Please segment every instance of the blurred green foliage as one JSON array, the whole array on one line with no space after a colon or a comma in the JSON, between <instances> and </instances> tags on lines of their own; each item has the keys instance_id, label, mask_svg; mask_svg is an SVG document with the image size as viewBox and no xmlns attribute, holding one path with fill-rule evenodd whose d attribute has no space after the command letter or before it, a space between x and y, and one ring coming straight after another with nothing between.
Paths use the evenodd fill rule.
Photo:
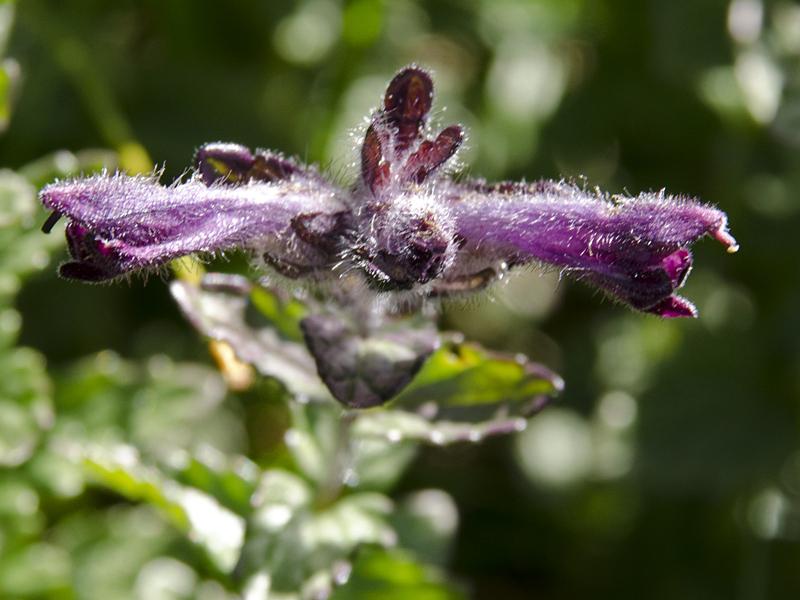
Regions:
<instances>
[{"instance_id":1,"label":"blurred green foliage","mask_svg":"<svg viewBox=\"0 0 800 600\"><path fill-rule=\"evenodd\" d=\"M795 239L800 214L800 5L786 0L717 0L681 3L668 0L308 0L304 1L28 0L0 3L0 392L0 598L229 598L298 592L313 596L332 579L349 579L333 598L621 598L786 599L800 596L800 287ZM462 121L471 132L462 170L491 178L571 177L615 191L665 188L714 202L727 212L742 251L729 258L711 244L701 244L686 294L698 303L699 321L664 322L623 310L552 274L520 273L476 303L447 305L442 324L499 351L524 353L560 373L568 383L560 406L543 411L523 433L484 442L418 450L412 439L432 439L426 423L410 423L401 411L377 413L348 432L360 445L359 462L345 494L329 480L343 433L339 414L318 405L287 404L286 388L266 378L247 391L230 391L158 277L103 288L58 281L54 267L64 251L60 235L42 236L35 190L54 178L119 166L137 172L164 165L166 181L181 174L198 144L216 139L275 149L318 163L343 182L354 176L354 140L392 73L411 61L436 71L438 121ZM251 302L291 340L301 309L257 292ZM393 446L375 434L392 428L405 432ZM242 257L232 257L218 268L241 273Z\"/></svg>"}]
</instances>

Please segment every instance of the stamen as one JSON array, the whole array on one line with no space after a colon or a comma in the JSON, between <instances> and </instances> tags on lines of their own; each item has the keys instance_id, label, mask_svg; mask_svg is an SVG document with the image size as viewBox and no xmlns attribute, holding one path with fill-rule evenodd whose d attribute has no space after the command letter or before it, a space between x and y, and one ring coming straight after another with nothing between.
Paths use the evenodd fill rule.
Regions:
<instances>
[{"instance_id":1,"label":"stamen","mask_svg":"<svg viewBox=\"0 0 800 600\"><path fill-rule=\"evenodd\" d=\"M50 233L52 229L62 216L61 212L53 211L42 226L41 230L46 234Z\"/></svg>"}]
</instances>

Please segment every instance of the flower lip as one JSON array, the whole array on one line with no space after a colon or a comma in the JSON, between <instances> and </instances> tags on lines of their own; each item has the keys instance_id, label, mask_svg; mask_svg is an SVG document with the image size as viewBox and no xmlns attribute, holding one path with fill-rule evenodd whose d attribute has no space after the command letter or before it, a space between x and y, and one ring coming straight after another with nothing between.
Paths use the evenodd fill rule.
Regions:
<instances>
[{"instance_id":1,"label":"flower lip","mask_svg":"<svg viewBox=\"0 0 800 600\"><path fill-rule=\"evenodd\" d=\"M671 281L671 286L675 289L682 287L692 267L692 257L690 252L685 248L681 248L661 260L661 267Z\"/></svg>"},{"instance_id":2,"label":"flower lip","mask_svg":"<svg viewBox=\"0 0 800 600\"><path fill-rule=\"evenodd\" d=\"M75 260L62 264L59 268L59 274L68 279L75 279L92 282L97 282L114 278L122 273L120 255L113 247L98 237L84 226L74 221L70 221L67 225L65 232L70 256Z\"/></svg>"},{"instance_id":3,"label":"flower lip","mask_svg":"<svg viewBox=\"0 0 800 600\"><path fill-rule=\"evenodd\" d=\"M688 300L680 296L673 295L663 300L657 304L643 311L649 313L654 314L663 318L696 318L698 314L696 307Z\"/></svg>"}]
</instances>

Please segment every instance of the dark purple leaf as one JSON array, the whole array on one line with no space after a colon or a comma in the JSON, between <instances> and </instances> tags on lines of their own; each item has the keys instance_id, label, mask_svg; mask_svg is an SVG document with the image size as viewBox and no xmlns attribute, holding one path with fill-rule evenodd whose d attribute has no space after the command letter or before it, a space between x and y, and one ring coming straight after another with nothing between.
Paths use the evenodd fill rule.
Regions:
<instances>
[{"instance_id":1,"label":"dark purple leaf","mask_svg":"<svg viewBox=\"0 0 800 600\"><path fill-rule=\"evenodd\" d=\"M438 344L438 337L433 327L385 329L362 334L353 326L332 315L313 315L304 319L301 324L307 346L314 358L319 375L336 399L349 408L367 408L381 405L393 397L411 381L426 359Z\"/></svg>"}]
</instances>

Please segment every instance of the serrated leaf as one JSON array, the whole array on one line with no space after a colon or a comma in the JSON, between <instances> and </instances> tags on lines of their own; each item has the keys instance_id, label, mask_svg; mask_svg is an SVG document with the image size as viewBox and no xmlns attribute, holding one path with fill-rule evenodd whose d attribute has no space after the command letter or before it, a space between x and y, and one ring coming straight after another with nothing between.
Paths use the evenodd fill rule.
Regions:
<instances>
[{"instance_id":1,"label":"serrated leaf","mask_svg":"<svg viewBox=\"0 0 800 600\"><path fill-rule=\"evenodd\" d=\"M397 536L387 522L393 503L384 495L372 493L351 494L325 506L316 506L313 491L303 480L286 471L270 470L265 473L261 485L253 498L254 510L248 530L248 537L239 571L245 578L254 598L271 598L275 595L302 598L315 597L321 591L332 589L336 570L356 548L364 544L394 545Z\"/></svg>"},{"instance_id":2,"label":"serrated leaf","mask_svg":"<svg viewBox=\"0 0 800 600\"><path fill-rule=\"evenodd\" d=\"M391 452L385 442L423 441L436 444L469 441L525 429L526 419L537 412L564 387L561 378L546 368L523 357L488 352L476 344L450 341L427 357L439 341L435 330L425 320L392 320L363 334L343 317L326 313L307 316L301 324L318 372L340 402L358 408L385 403L391 411L354 411L354 430L365 444L374 448L375 465L388 465ZM244 318L252 287L245 278L213 275L200 288L184 282L173 283L173 293L189 319L202 333L229 343L241 359L254 365L263 373L280 379L301 402L311 398L330 398L311 367L311 357L303 346L283 339L271 328L254 329ZM316 482L329 472L328 460L336 451L320 442L320 432L298 425L287 439L299 466ZM411 457L412 449L400 456Z\"/></svg>"},{"instance_id":3,"label":"serrated leaf","mask_svg":"<svg viewBox=\"0 0 800 600\"><path fill-rule=\"evenodd\" d=\"M390 410L372 411L359 416L353 427L352 436L357 440L383 439L392 444L403 444L414 441L440 446L464 442L477 443L491 437L511 434L525 430L530 414L526 417L509 415L502 408L496 415L483 420L470 420L466 418L461 420L429 419L421 415L400 410Z\"/></svg>"},{"instance_id":4,"label":"serrated leaf","mask_svg":"<svg viewBox=\"0 0 800 600\"><path fill-rule=\"evenodd\" d=\"M533 363L521 356L510 356L486 351L476 344L450 342L435 352L425 364L418 375L401 394L386 404L388 410L364 412L353 425L353 434L356 439L381 439L393 443L420 441L437 445L445 445L458 442L478 442L488 437L516 432L525 429L528 419L544 407L564 387L561 378L539 364Z\"/></svg>"}]
</instances>

